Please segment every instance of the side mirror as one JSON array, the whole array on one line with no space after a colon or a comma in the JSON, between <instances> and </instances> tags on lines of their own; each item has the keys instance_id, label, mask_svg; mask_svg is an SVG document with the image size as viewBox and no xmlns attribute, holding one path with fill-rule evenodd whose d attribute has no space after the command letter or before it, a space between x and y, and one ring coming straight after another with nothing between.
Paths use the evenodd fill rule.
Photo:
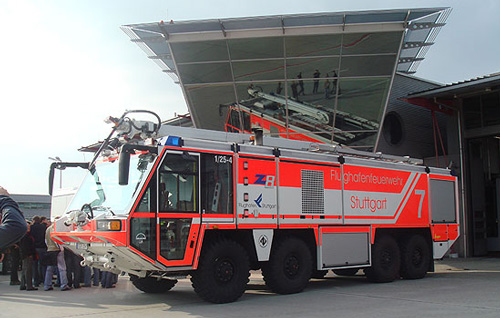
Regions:
<instances>
[{"instance_id":1,"label":"side mirror","mask_svg":"<svg viewBox=\"0 0 500 318\"><path fill-rule=\"evenodd\" d=\"M80 167L80 168L88 170L89 168L89 163L87 162L53 162L50 167L49 176L49 194L52 195L53 193L53 187L54 181L55 169L63 170L67 168L68 167Z\"/></svg>"},{"instance_id":2,"label":"side mirror","mask_svg":"<svg viewBox=\"0 0 500 318\"><path fill-rule=\"evenodd\" d=\"M119 156L118 169L118 181L119 185L127 185L129 180L130 160L130 156L137 150L141 151L145 151L157 154L158 152L158 148L149 146L141 145L126 144L121 147Z\"/></svg>"},{"instance_id":3,"label":"side mirror","mask_svg":"<svg viewBox=\"0 0 500 318\"><path fill-rule=\"evenodd\" d=\"M130 154L127 148L123 147L122 146L119 156L118 179L119 185L127 185L128 183L129 178L130 162Z\"/></svg>"},{"instance_id":4,"label":"side mirror","mask_svg":"<svg viewBox=\"0 0 500 318\"><path fill-rule=\"evenodd\" d=\"M50 167L49 176L49 195L53 196L52 195L53 193L53 189L54 177L55 171L57 164L56 162L53 162Z\"/></svg>"}]
</instances>

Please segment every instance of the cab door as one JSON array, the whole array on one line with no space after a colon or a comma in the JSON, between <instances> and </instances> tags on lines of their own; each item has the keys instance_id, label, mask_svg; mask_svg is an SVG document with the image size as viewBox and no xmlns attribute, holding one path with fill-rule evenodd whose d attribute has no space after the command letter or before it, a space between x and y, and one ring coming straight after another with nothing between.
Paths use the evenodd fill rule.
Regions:
<instances>
[{"instance_id":1,"label":"cab door","mask_svg":"<svg viewBox=\"0 0 500 318\"><path fill-rule=\"evenodd\" d=\"M157 243L157 260L167 266L188 266L192 264L200 228L201 218L199 194L200 190L199 173L199 154L184 152L167 151L160 163L157 170L158 186Z\"/></svg>"}]
</instances>

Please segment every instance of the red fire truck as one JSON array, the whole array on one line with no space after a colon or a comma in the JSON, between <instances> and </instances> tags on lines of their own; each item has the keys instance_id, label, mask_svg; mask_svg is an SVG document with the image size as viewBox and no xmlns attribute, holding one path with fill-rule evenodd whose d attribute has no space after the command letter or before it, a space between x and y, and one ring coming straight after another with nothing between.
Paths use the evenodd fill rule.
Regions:
<instances>
[{"instance_id":1,"label":"red fire truck","mask_svg":"<svg viewBox=\"0 0 500 318\"><path fill-rule=\"evenodd\" d=\"M131 119L129 111L120 118L111 119L115 126L90 163L54 163L52 169L78 165L90 171L61 219L57 219L53 239L85 257L82 264L113 272L127 271L135 287L147 293L168 292L176 283L178 278L190 276L195 292L203 299L216 303L233 302L243 294L249 279L249 271L261 269L266 284L272 291L282 294L296 293L303 290L311 278L321 278L331 269L338 275L355 275L361 269L370 282L389 282L399 278L410 279L422 278L433 269L433 259L442 258L459 236L457 182L450 170L425 167L418 160L358 151L324 144L254 135L229 133L160 125Z\"/></svg>"}]
</instances>

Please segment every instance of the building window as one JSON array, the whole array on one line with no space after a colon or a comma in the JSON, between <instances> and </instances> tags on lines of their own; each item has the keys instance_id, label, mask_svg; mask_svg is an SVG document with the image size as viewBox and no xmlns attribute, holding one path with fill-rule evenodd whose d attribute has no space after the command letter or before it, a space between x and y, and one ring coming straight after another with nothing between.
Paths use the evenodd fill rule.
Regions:
<instances>
[{"instance_id":1,"label":"building window","mask_svg":"<svg viewBox=\"0 0 500 318\"><path fill-rule=\"evenodd\" d=\"M395 146L401 144L403 140L404 135L403 124L401 116L395 112L389 112L386 116L384 122L382 132L385 139L389 144Z\"/></svg>"},{"instance_id":2,"label":"building window","mask_svg":"<svg viewBox=\"0 0 500 318\"><path fill-rule=\"evenodd\" d=\"M46 203L28 202L19 202L18 204L21 210L26 210L41 209L50 210L50 203Z\"/></svg>"}]
</instances>

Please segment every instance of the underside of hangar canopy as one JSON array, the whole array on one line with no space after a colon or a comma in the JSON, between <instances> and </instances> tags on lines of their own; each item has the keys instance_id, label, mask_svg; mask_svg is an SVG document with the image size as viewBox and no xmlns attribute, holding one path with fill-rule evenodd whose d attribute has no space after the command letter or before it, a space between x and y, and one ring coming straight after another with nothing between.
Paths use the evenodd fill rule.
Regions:
<instances>
[{"instance_id":1,"label":"underside of hangar canopy","mask_svg":"<svg viewBox=\"0 0 500 318\"><path fill-rule=\"evenodd\" d=\"M325 142L342 143L351 147L372 150L376 148L392 82L396 71L413 75L450 13L450 8L419 9L305 14L190 21L175 21L126 25L121 28L154 61L181 86L196 127L220 130L227 129L229 108L236 108L243 114L260 114L263 119L268 118L271 126L286 129L286 137L300 133ZM246 119L240 116L241 131Z\"/></svg>"}]
</instances>

